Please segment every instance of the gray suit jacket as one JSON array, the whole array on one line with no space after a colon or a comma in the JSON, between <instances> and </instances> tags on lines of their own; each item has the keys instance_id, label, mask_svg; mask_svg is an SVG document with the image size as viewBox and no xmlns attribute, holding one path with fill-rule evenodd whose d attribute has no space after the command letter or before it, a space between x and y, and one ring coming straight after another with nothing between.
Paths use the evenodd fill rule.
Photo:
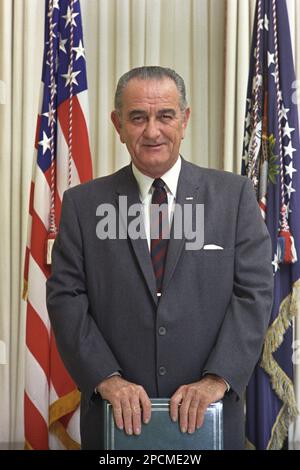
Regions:
<instances>
[{"instance_id":1,"label":"gray suit jacket","mask_svg":"<svg viewBox=\"0 0 300 470\"><path fill-rule=\"evenodd\" d=\"M155 280L146 239L99 240L96 235L96 226L99 221L95 211L100 203L112 203L118 211L118 195L128 195L128 205L139 202L138 188L130 165L113 174L70 189L64 195L60 227L53 251L52 275L47 283L47 306L59 350L66 366L82 393L81 408L81 433L83 449L99 449L100 412L101 398L92 391L98 383L115 371L120 371L125 379L143 386L150 397L170 397L180 385L198 381L206 370L226 379L232 390L224 399L224 444L226 449L239 449L244 447L243 393L260 354L271 310L273 278L272 274L270 240L256 201L251 183L247 178L220 171L204 169L183 160L176 198L176 203L187 203L186 197L194 197L189 202L193 205L201 203L205 205L204 243L222 246L224 250L205 250L189 251L185 249L185 240L170 239L161 300L157 300Z\"/></svg>"}]
</instances>

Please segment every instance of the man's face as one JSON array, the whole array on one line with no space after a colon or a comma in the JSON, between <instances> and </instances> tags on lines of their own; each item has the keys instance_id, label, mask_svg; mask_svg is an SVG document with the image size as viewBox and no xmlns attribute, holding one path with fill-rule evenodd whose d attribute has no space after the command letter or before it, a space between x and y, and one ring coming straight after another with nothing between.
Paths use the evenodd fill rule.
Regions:
<instances>
[{"instance_id":1,"label":"man's face","mask_svg":"<svg viewBox=\"0 0 300 470\"><path fill-rule=\"evenodd\" d=\"M159 80L143 80L135 78L129 81L123 92L121 117L113 110L111 117L114 125L120 136L121 143L125 143L135 166L143 173L154 178L160 177L173 166L178 157L181 140L183 139L190 112L189 108L182 112L179 105L179 93L173 80L166 78Z\"/></svg>"}]
</instances>

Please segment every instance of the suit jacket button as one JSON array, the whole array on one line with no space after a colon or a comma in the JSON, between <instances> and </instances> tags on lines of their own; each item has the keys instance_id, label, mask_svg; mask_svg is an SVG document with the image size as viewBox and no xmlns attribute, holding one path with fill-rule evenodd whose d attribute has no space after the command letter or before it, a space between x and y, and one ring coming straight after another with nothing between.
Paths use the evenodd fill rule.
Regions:
<instances>
[{"instance_id":1,"label":"suit jacket button","mask_svg":"<svg viewBox=\"0 0 300 470\"><path fill-rule=\"evenodd\" d=\"M160 366L162 367L159 367L159 375L164 376L166 373L167 372L165 367L164 366Z\"/></svg>"},{"instance_id":2,"label":"suit jacket button","mask_svg":"<svg viewBox=\"0 0 300 470\"><path fill-rule=\"evenodd\" d=\"M167 331L165 327L161 326L162 327L159 327L158 331L159 335L163 336L164 334L165 336Z\"/></svg>"}]
</instances>

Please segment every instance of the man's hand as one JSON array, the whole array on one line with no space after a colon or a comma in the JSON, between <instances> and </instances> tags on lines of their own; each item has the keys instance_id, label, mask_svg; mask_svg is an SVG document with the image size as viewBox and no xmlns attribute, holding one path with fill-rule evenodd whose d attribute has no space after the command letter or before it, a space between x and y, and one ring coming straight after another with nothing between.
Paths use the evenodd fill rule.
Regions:
<instances>
[{"instance_id":1,"label":"man's hand","mask_svg":"<svg viewBox=\"0 0 300 470\"><path fill-rule=\"evenodd\" d=\"M143 421L146 425L150 421L151 415L151 403L149 398L143 387L127 381L119 376L112 376L102 381L97 387L98 391L103 398L110 402L113 408L114 417L116 425L120 430L125 428L125 432L129 435L135 434L138 435L141 433L141 407L143 414Z\"/></svg>"},{"instance_id":2,"label":"man's hand","mask_svg":"<svg viewBox=\"0 0 300 470\"><path fill-rule=\"evenodd\" d=\"M224 395L227 389L225 382L220 377L210 374L206 374L200 381L190 384L181 386L171 398L170 409L170 413L172 421L177 421L179 416L181 432L186 432L193 433L197 427L198 428L202 426L204 421L204 414L207 408L210 404L223 398Z\"/></svg>"}]
</instances>

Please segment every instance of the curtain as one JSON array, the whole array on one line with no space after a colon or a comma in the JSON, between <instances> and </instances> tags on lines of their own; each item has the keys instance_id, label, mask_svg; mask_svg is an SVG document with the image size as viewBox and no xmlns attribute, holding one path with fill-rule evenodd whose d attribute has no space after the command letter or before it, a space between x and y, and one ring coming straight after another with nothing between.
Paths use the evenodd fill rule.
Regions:
<instances>
[{"instance_id":1,"label":"curtain","mask_svg":"<svg viewBox=\"0 0 300 470\"><path fill-rule=\"evenodd\" d=\"M220 167L222 159L222 147L221 140L223 124L223 89L222 80L224 65L223 42L225 1L216 0L81 0L87 58L90 100L91 104L91 136L92 154L94 158L94 171L97 175L110 173L128 162L127 150L120 144L110 122L110 114L113 104L113 95L117 81L121 74L136 66L158 64L174 68L184 77L188 92L188 98L191 105L193 118L181 150L186 158L204 166Z\"/></svg>"},{"instance_id":2,"label":"curtain","mask_svg":"<svg viewBox=\"0 0 300 470\"><path fill-rule=\"evenodd\" d=\"M25 305L21 299L24 250L26 242L29 187L31 176L33 150L39 95L42 58L43 34L43 3L39 0L0 0L0 79L2 83L3 100L0 106L0 186L1 190L0 207L1 222L0 227L0 340L5 341L6 349L6 365L0 365L0 442L19 442L23 440L23 411L24 365Z\"/></svg>"},{"instance_id":3,"label":"curtain","mask_svg":"<svg viewBox=\"0 0 300 470\"><path fill-rule=\"evenodd\" d=\"M255 0L81 0L89 89L91 146L95 176L108 174L118 169L129 161L125 148L121 146L110 122L114 90L119 76L131 67L158 64L176 69L185 79L192 116L182 150L185 158L205 167L220 168L239 173L242 150L244 113L248 73L250 41ZM21 298L23 275L23 264L27 233L27 220L36 120L38 108L43 48L44 2L40 0L0 0L0 186L1 190L0 211L0 339L6 345L6 364L0 364L0 442L23 442L24 343L25 331L25 305ZM291 16L292 34L295 50L298 77L300 77L300 0L288 0ZM297 373L298 395L300 394L300 372Z\"/></svg>"},{"instance_id":4,"label":"curtain","mask_svg":"<svg viewBox=\"0 0 300 470\"><path fill-rule=\"evenodd\" d=\"M225 91L224 114L224 162L223 166L225 170L240 173L241 169L241 159L243 148L244 123L248 76L252 30L256 0L241 1L239 0L227 0L226 4L225 31Z\"/></svg>"}]
</instances>

